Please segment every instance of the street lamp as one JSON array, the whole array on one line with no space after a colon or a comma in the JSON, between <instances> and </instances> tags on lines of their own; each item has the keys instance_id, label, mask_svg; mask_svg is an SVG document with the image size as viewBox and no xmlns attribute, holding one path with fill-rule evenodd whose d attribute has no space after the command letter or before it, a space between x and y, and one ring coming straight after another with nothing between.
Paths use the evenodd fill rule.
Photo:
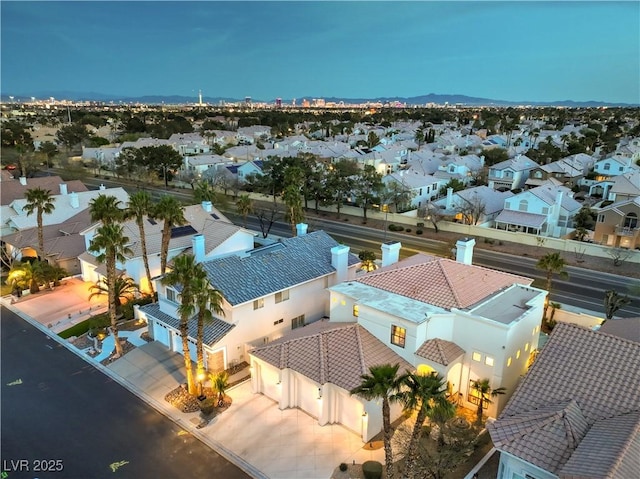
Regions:
<instances>
[{"instance_id":1,"label":"street lamp","mask_svg":"<svg viewBox=\"0 0 640 479\"><path fill-rule=\"evenodd\" d=\"M198 396L200 399L204 399L203 396L204 396L203 391L203 382L205 379L205 372L204 368L200 367L199 367L197 371L198 389Z\"/></svg>"},{"instance_id":2,"label":"street lamp","mask_svg":"<svg viewBox=\"0 0 640 479\"><path fill-rule=\"evenodd\" d=\"M382 208L385 213L384 230L384 234L383 241L386 241L387 231L387 222L389 209L389 205L385 203L385 204L382 205Z\"/></svg>"}]
</instances>

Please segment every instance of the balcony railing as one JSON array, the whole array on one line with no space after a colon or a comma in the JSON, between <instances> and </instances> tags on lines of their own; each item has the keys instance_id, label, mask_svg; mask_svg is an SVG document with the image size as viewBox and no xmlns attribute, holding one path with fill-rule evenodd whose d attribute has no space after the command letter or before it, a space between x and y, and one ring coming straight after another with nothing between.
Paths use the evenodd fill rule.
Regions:
<instances>
[{"instance_id":1,"label":"balcony railing","mask_svg":"<svg viewBox=\"0 0 640 479\"><path fill-rule=\"evenodd\" d=\"M636 236L640 230L640 228L636 227L635 228L631 227L627 227L618 226L615 230L617 235L624 236Z\"/></svg>"}]
</instances>

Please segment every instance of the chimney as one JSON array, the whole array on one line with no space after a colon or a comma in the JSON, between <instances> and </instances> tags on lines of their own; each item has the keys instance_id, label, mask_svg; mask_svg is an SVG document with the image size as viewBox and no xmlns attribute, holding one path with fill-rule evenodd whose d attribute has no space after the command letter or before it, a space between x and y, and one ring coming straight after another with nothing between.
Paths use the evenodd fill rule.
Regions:
<instances>
[{"instance_id":1,"label":"chimney","mask_svg":"<svg viewBox=\"0 0 640 479\"><path fill-rule=\"evenodd\" d=\"M192 248L196 263L199 263L203 261L205 257L205 237L201 234L197 234L192 237Z\"/></svg>"},{"instance_id":2,"label":"chimney","mask_svg":"<svg viewBox=\"0 0 640 479\"><path fill-rule=\"evenodd\" d=\"M401 246L400 242L389 241L384 243L381 245L382 253L382 267L397 263L399 259L399 253Z\"/></svg>"},{"instance_id":3,"label":"chimney","mask_svg":"<svg viewBox=\"0 0 640 479\"><path fill-rule=\"evenodd\" d=\"M472 264L473 253L473 249L475 245L475 239L471 238L462 238L456 242L456 261L463 264L470 265Z\"/></svg>"},{"instance_id":4,"label":"chimney","mask_svg":"<svg viewBox=\"0 0 640 479\"><path fill-rule=\"evenodd\" d=\"M447 192L445 208L447 210L451 210L453 207L453 189L454 188L451 187L447 188Z\"/></svg>"},{"instance_id":5,"label":"chimney","mask_svg":"<svg viewBox=\"0 0 640 479\"><path fill-rule=\"evenodd\" d=\"M20 178L19 176L19 181L21 185L26 186L27 184L27 178L22 176Z\"/></svg>"},{"instance_id":6,"label":"chimney","mask_svg":"<svg viewBox=\"0 0 640 479\"><path fill-rule=\"evenodd\" d=\"M296 224L296 235L298 236L302 236L307 234L308 224L303 223L300 223Z\"/></svg>"},{"instance_id":7,"label":"chimney","mask_svg":"<svg viewBox=\"0 0 640 479\"><path fill-rule=\"evenodd\" d=\"M332 266L336 269L336 284L344 281L347 279L348 255L350 248L345 245L339 245L331 248L331 262Z\"/></svg>"},{"instance_id":8,"label":"chimney","mask_svg":"<svg viewBox=\"0 0 640 479\"><path fill-rule=\"evenodd\" d=\"M66 183L61 183L59 186L60 190L60 194L62 195L66 195L68 194L67 185Z\"/></svg>"},{"instance_id":9,"label":"chimney","mask_svg":"<svg viewBox=\"0 0 640 479\"><path fill-rule=\"evenodd\" d=\"M79 208L79 198L77 193L75 192L71 192L73 193L69 194L69 198L70 206L75 209L75 208Z\"/></svg>"},{"instance_id":10,"label":"chimney","mask_svg":"<svg viewBox=\"0 0 640 479\"><path fill-rule=\"evenodd\" d=\"M210 201L202 201L202 203L201 204L204 211L210 213L212 210L212 202Z\"/></svg>"}]
</instances>

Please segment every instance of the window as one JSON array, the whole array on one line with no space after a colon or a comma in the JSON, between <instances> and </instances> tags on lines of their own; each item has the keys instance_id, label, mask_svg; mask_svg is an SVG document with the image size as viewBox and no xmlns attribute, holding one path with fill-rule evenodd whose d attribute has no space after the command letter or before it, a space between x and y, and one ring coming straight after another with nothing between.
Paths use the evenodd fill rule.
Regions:
<instances>
[{"instance_id":1,"label":"window","mask_svg":"<svg viewBox=\"0 0 640 479\"><path fill-rule=\"evenodd\" d=\"M543 207L542 209L542 213L543 215L547 215L549 212L549 208L547 207Z\"/></svg>"},{"instance_id":2,"label":"window","mask_svg":"<svg viewBox=\"0 0 640 479\"><path fill-rule=\"evenodd\" d=\"M482 358L482 354L478 352L473 352L472 355L472 359L475 361L480 362Z\"/></svg>"},{"instance_id":3,"label":"window","mask_svg":"<svg viewBox=\"0 0 640 479\"><path fill-rule=\"evenodd\" d=\"M624 224L624 228L627 228L634 229L638 227L638 218L636 213L632 212L631 212L625 217Z\"/></svg>"},{"instance_id":4,"label":"window","mask_svg":"<svg viewBox=\"0 0 640 479\"><path fill-rule=\"evenodd\" d=\"M541 171L536 171L534 174L534 178L539 179L541 179L543 174L542 173Z\"/></svg>"},{"instance_id":5,"label":"window","mask_svg":"<svg viewBox=\"0 0 640 479\"><path fill-rule=\"evenodd\" d=\"M284 301L289 300L289 290L285 290L275 294L275 302L276 304Z\"/></svg>"},{"instance_id":6,"label":"window","mask_svg":"<svg viewBox=\"0 0 640 479\"><path fill-rule=\"evenodd\" d=\"M512 363L512 359L510 356L507 361L507 367L509 367Z\"/></svg>"},{"instance_id":7,"label":"window","mask_svg":"<svg viewBox=\"0 0 640 479\"><path fill-rule=\"evenodd\" d=\"M274 327L275 326L279 324L283 323L283 319L281 317L281 319L274 321L273 325L274 323Z\"/></svg>"},{"instance_id":8,"label":"window","mask_svg":"<svg viewBox=\"0 0 640 479\"><path fill-rule=\"evenodd\" d=\"M256 310L264 307L264 298L260 298L258 299L253 301L253 309Z\"/></svg>"},{"instance_id":9,"label":"window","mask_svg":"<svg viewBox=\"0 0 640 479\"><path fill-rule=\"evenodd\" d=\"M599 214L597 218L597 222L599 223L603 223L605 220L605 215L603 214Z\"/></svg>"},{"instance_id":10,"label":"window","mask_svg":"<svg viewBox=\"0 0 640 479\"><path fill-rule=\"evenodd\" d=\"M516 359L519 359L521 355L521 351L519 350L517 350L516 355Z\"/></svg>"},{"instance_id":11,"label":"window","mask_svg":"<svg viewBox=\"0 0 640 479\"><path fill-rule=\"evenodd\" d=\"M305 315L304 314L299 316L292 319L291 322L291 329L296 329L304 326L305 319Z\"/></svg>"},{"instance_id":12,"label":"window","mask_svg":"<svg viewBox=\"0 0 640 479\"><path fill-rule=\"evenodd\" d=\"M359 315L359 304L358 306L357 304L353 306L353 315L354 317L358 317Z\"/></svg>"},{"instance_id":13,"label":"window","mask_svg":"<svg viewBox=\"0 0 640 479\"><path fill-rule=\"evenodd\" d=\"M528 211L528 201L523 199L524 200L520 200L519 205L519 211L524 211L524 212Z\"/></svg>"},{"instance_id":14,"label":"window","mask_svg":"<svg viewBox=\"0 0 640 479\"><path fill-rule=\"evenodd\" d=\"M494 358L490 357L491 356L486 356L485 359L485 364L489 366L493 366L494 364Z\"/></svg>"},{"instance_id":15,"label":"window","mask_svg":"<svg viewBox=\"0 0 640 479\"><path fill-rule=\"evenodd\" d=\"M611 167L610 163L606 163L605 162L604 167L603 169L606 170L610 170L610 165Z\"/></svg>"},{"instance_id":16,"label":"window","mask_svg":"<svg viewBox=\"0 0 640 479\"><path fill-rule=\"evenodd\" d=\"M174 289L166 287L166 294L167 300L173 302L173 303L177 303L177 293Z\"/></svg>"},{"instance_id":17,"label":"window","mask_svg":"<svg viewBox=\"0 0 640 479\"><path fill-rule=\"evenodd\" d=\"M392 324L391 333L391 343L397 346L404 348L406 339L406 329Z\"/></svg>"}]
</instances>

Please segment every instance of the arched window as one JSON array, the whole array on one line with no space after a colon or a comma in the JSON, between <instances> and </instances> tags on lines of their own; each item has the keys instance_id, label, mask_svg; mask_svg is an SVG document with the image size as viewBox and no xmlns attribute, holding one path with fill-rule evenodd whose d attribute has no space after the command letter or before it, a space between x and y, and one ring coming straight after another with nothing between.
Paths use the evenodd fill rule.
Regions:
<instances>
[{"instance_id":1,"label":"arched window","mask_svg":"<svg viewBox=\"0 0 640 479\"><path fill-rule=\"evenodd\" d=\"M519 211L528 211L528 201L525 199L519 201Z\"/></svg>"}]
</instances>

